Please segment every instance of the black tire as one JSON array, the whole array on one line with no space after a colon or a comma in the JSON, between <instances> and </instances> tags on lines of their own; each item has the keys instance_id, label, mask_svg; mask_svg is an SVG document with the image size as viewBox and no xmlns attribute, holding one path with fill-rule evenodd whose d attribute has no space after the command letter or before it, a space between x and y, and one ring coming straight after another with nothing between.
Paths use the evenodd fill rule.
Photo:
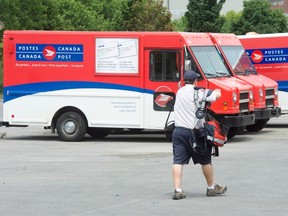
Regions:
<instances>
[{"instance_id":1,"label":"black tire","mask_svg":"<svg viewBox=\"0 0 288 216\"><path fill-rule=\"evenodd\" d=\"M231 127L228 129L227 138L230 139L237 135L239 128L237 127Z\"/></svg>"},{"instance_id":2,"label":"black tire","mask_svg":"<svg viewBox=\"0 0 288 216\"><path fill-rule=\"evenodd\" d=\"M238 135L242 134L245 130L246 126L242 126L238 128L237 135Z\"/></svg>"},{"instance_id":3,"label":"black tire","mask_svg":"<svg viewBox=\"0 0 288 216\"><path fill-rule=\"evenodd\" d=\"M83 116L80 114L76 112L66 112L61 115L58 119L56 125L57 133L60 138L65 141L81 141L85 135L87 130L87 124Z\"/></svg>"},{"instance_id":4,"label":"black tire","mask_svg":"<svg viewBox=\"0 0 288 216\"><path fill-rule=\"evenodd\" d=\"M259 120L255 120L255 124L251 125L247 125L246 128L247 131L252 132L257 132L263 129L266 125L269 120L270 119L257 119Z\"/></svg>"},{"instance_id":5,"label":"black tire","mask_svg":"<svg viewBox=\"0 0 288 216\"><path fill-rule=\"evenodd\" d=\"M99 139L99 138L103 138L107 136L111 131L109 129L105 129L97 128L89 127L87 130L87 132L91 137Z\"/></svg>"}]
</instances>

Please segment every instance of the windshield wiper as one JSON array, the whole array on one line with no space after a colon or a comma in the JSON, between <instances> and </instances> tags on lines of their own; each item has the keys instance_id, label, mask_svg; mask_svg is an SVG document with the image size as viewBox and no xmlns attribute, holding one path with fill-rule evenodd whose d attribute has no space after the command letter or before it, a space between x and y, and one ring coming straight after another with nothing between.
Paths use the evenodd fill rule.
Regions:
<instances>
[{"instance_id":1,"label":"windshield wiper","mask_svg":"<svg viewBox=\"0 0 288 216\"><path fill-rule=\"evenodd\" d=\"M252 69L246 69L245 71L245 75L253 74L257 74L256 70Z\"/></svg>"},{"instance_id":2,"label":"windshield wiper","mask_svg":"<svg viewBox=\"0 0 288 216\"><path fill-rule=\"evenodd\" d=\"M245 72L240 70L236 68L234 70L235 74L240 75L246 74L245 73Z\"/></svg>"},{"instance_id":3,"label":"windshield wiper","mask_svg":"<svg viewBox=\"0 0 288 216\"><path fill-rule=\"evenodd\" d=\"M226 76L230 77L231 75L224 72L217 72L216 71L217 75Z\"/></svg>"},{"instance_id":4,"label":"windshield wiper","mask_svg":"<svg viewBox=\"0 0 288 216\"><path fill-rule=\"evenodd\" d=\"M218 77L217 74L206 72L205 71L205 75L209 77L209 78L213 77L214 79L214 77Z\"/></svg>"}]
</instances>

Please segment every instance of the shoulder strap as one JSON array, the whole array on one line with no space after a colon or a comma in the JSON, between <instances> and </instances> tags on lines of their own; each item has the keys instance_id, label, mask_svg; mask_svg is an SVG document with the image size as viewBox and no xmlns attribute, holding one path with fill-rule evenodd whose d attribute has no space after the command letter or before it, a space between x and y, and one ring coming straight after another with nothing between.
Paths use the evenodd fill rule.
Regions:
<instances>
[{"instance_id":1,"label":"shoulder strap","mask_svg":"<svg viewBox=\"0 0 288 216\"><path fill-rule=\"evenodd\" d=\"M194 99L197 109L205 109L205 105L208 94L211 94L211 91L206 89L204 90L204 94L202 99L200 104L199 101L199 89L195 89L194 94Z\"/></svg>"},{"instance_id":2,"label":"shoulder strap","mask_svg":"<svg viewBox=\"0 0 288 216\"><path fill-rule=\"evenodd\" d=\"M170 109L165 123L165 127L167 127L169 122L168 123L170 115L174 106L174 102Z\"/></svg>"}]
</instances>

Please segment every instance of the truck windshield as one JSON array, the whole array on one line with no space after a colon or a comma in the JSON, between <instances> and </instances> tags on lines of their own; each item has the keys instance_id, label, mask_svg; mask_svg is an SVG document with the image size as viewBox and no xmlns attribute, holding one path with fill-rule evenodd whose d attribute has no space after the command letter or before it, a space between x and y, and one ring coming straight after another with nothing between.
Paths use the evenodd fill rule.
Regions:
<instances>
[{"instance_id":1,"label":"truck windshield","mask_svg":"<svg viewBox=\"0 0 288 216\"><path fill-rule=\"evenodd\" d=\"M224 64L222 59L218 52L214 46L204 46L206 47L200 46L202 47L190 47L192 50L196 58L207 78L221 77L226 76L230 76L230 75L227 69Z\"/></svg>"},{"instance_id":2,"label":"truck windshield","mask_svg":"<svg viewBox=\"0 0 288 216\"><path fill-rule=\"evenodd\" d=\"M221 46L221 47L223 50L225 55L229 62L235 73L239 75L247 74L257 74L257 73L247 54L242 46Z\"/></svg>"}]
</instances>

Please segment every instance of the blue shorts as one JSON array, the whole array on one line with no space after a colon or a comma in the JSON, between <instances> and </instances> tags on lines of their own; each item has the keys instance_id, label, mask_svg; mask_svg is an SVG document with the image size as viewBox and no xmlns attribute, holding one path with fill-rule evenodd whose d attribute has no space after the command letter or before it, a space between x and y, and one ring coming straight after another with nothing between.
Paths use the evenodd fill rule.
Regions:
<instances>
[{"instance_id":1,"label":"blue shorts","mask_svg":"<svg viewBox=\"0 0 288 216\"><path fill-rule=\"evenodd\" d=\"M198 164L198 163L202 165L211 164L211 159L212 147L211 145L207 145L207 149L203 155L197 154L197 153L193 151L191 147L189 148L190 145L189 140L190 139L194 140L193 133L192 135L191 129L176 127L173 132L172 136L173 148L173 156L174 156L173 160L173 164L189 164L189 161L191 157L192 159L194 164Z\"/></svg>"}]
</instances>

